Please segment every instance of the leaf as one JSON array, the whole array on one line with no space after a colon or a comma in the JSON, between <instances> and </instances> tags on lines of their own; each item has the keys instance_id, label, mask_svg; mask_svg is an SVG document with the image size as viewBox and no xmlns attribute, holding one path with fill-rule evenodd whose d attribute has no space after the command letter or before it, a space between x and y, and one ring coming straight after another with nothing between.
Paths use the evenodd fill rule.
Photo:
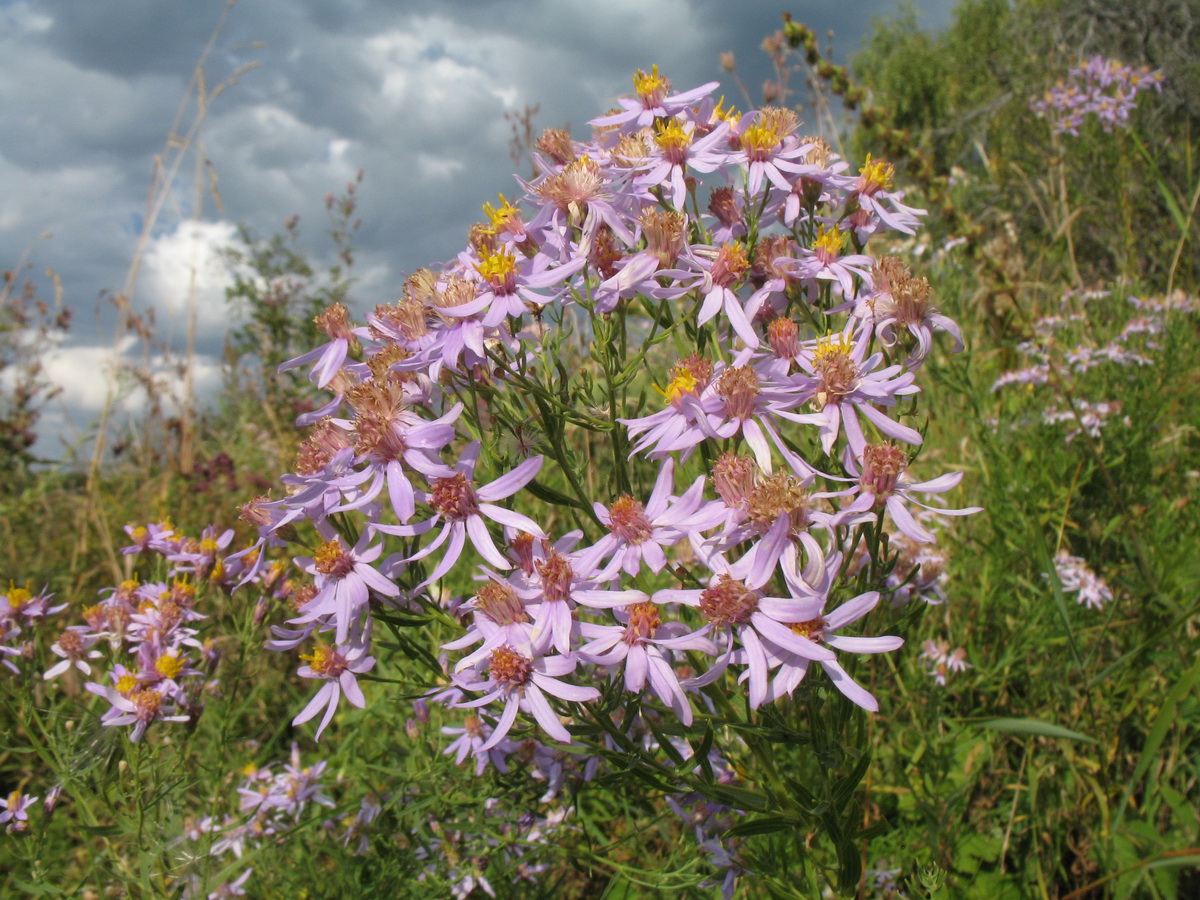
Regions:
<instances>
[{"instance_id":1,"label":"leaf","mask_svg":"<svg viewBox=\"0 0 1200 900\"><path fill-rule=\"evenodd\" d=\"M766 810L769 806L768 800L760 794L749 790L728 785L698 785L697 787L705 796L737 809L750 809L760 811Z\"/></svg>"},{"instance_id":2,"label":"leaf","mask_svg":"<svg viewBox=\"0 0 1200 900\"><path fill-rule=\"evenodd\" d=\"M748 819L732 827L725 832L725 837L743 837L774 833L785 830L798 828L799 824L793 820L782 816L760 816L752 819Z\"/></svg>"},{"instance_id":3,"label":"leaf","mask_svg":"<svg viewBox=\"0 0 1200 900\"><path fill-rule=\"evenodd\" d=\"M975 723L981 727L988 728L995 731L1044 737L1049 737L1080 741L1088 743L1097 743L1096 739L1075 731L1056 725L1038 720L1026 718L998 718Z\"/></svg>"},{"instance_id":4,"label":"leaf","mask_svg":"<svg viewBox=\"0 0 1200 900\"><path fill-rule=\"evenodd\" d=\"M37 884L17 879L14 879L14 884L27 894L36 895L57 895L63 893L63 889L55 885L43 884Z\"/></svg>"},{"instance_id":5,"label":"leaf","mask_svg":"<svg viewBox=\"0 0 1200 900\"><path fill-rule=\"evenodd\" d=\"M1147 867L1151 869L1158 869L1185 866L1200 866L1200 854L1192 854L1174 856L1156 860L1147 864Z\"/></svg>"},{"instance_id":6,"label":"leaf","mask_svg":"<svg viewBox=\"0 0 1200 900\"><path fill-rule=\"evenodd\" d=\"M535 479L526 485L526 489L534 496L543 501L555 505L583 508L581 504L573 498L541 483Z\"/></svg>"}]
</instances>

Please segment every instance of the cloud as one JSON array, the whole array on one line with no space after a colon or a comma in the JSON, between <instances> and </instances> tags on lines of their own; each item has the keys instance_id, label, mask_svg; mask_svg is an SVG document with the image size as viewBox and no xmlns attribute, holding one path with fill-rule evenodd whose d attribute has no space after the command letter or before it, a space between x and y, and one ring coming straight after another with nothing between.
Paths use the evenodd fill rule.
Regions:
<instances>
[{"instance_id":1,"label":"cloud","mask_svg":"<svg viewBox=\"0 0 1200 900\"><path fill-rule=\"evenodd\" d=\"M189 309L195 309L198 346L217 349L228 330L240 321L225 301L225 289L232 284L232 277L220 256L220 251L239 245L236 226L231 221L186 221L151 239L144 256L137 294L139 308L152 308L159 311L155 319L173 331L158 336L176 346L181 346L186 336L186 325Z\"/></svg>"}]
</instances>

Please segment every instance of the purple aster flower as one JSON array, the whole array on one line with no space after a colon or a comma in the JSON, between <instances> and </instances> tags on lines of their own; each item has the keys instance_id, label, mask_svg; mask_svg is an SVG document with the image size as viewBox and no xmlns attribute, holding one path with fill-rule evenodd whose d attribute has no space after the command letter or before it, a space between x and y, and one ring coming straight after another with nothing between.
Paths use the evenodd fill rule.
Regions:
<instances>
[{"instance_id":1,"label":"purple aster flower","mask_svg":"<svg viewBox=\"0 0 1200 900\"><path fill-rule=\"evenodd\" d=\"M696 650L711 655L716 655L717 647L699 631L693 632L682 622L662 622L660 607L642 593L641 600L613 609L619 625L584 623L581 627L583 636L590 641L579 650L579 658L594 664L608 666L624 665L624 683L626 690L639 695L648 684L655 695L674 712L686 727L693 723L693 709L676 675L669 655L670 651Z\"/></svg>"},{"instance_id":2,"label":"purple aster flower","mask_svg":"<svg viewBox=\"0 0 1200 900\"><path fill-rule=\"evenodd\" d=\"M11 833L25 831L29 826L27 809L38 801L38 797L24 794L18 789L10 792L6 798L0 798L0 805L5 809L0 814L0 824L7 823L7 831Z\"/></svg>"},{"instance_id":3,"label":"purple aster flower","mask_svg":"<svg viewBox=\"0 0 1200 900\"><path fill-rule=\"evenodd\" d=\"M464 721L463 728L443 727L440 732L457 737L443 750L443 755L454 755L456 764L461 766L469 755L475 757L475 776L481 776L490 763L499 773L508 773L507 757L518 749L519 745L511 740L505 739L485 749L484 748L493 732L492 728L476 715L470 713Z\"/></svg>"},{"instance_id":4,"label":"purple aster flower","mask_svg":"<svg viewBox=\"0 0 1200 900\"><path fill-rule=\"evenodd\" d=\"M590 120L587 124L600 127L620 125L632 130L652 125L655 119L671 117L685 110L709 94L719 86L719 82L713 81L686 92L670 95L671 85L667 78L659 74L657 65L653 65L649 74L639 69L633 78L636 98L620 98L616 101L623 111L606 115Z\"/></svg>"},{"instance_id":5,"label":"purple aster flower","mask_svg":"<svg viewBox=\"0 0 1200 900\"><path fill-rule=\"evenodd\" d=\"M482 641L482 646L457 663L456 672L473 666L490 655L493 650L506 645L527 655L533 655L533 623L525 604L509 582L490 573L488 577L472 599L462 606L460 610L473 612L473 621L466 635L442 646L447 650L458 650Z\"/></svg>"},{"instance_id":6,"label":"purple aster flower","mask_svg":"<svg viewBox=\"0 0 1200 900\"><path fill-rule=\"evenodd\" d=\"M504 499L518 492L536 476L543 463L542 456L527 459L510 472L479 488L474 485L474 472L481 450L481 441L470 444L455 464L453 475L433 480L430 493L421 497L433 508L434 516L414 525L395 526L375 525L375 529L389 534L411 536L427 534L441 522L442 526L437 538L404 562L422 559L447 544L444 555L434 570L415 590L419 590L444 576L459 559L468 538L478 553L492 566L503 569L513 568L510 561L497 549L484 520L486 518L542 538L547 536L534 521L523 515L496 505L493 501Z\"/></svg>"},{"instance_id":7,"label":"purple aster flower","mask_svg":"<svg viewBox=\"0 0 1200 900\"><path fill-rule=\"evenodd\" d=\"M1054 558L1056 572L1064 592L1078 592L1078 602L1092 609L1099 609L1114 598L1112 591L1103 579L1096 575L1082 558L1072 556L1065 549L1059 551Z\"/></svg>"},{"instance_id":8,"label":"purple aster flower","mask_svg":"<svg viewBox=\"0 0 1200 900\"><path fill-rule=\"evenodd\" d=\"M905 329L917 343L904 365L911 370L917 368L928 355L932 347L934 329L945 331L954 338L955 344L951 352L960 352L964 346L961 331L953 320L937 311L931 304L931 289L927 279L911 277L904 263L895 257L885 256L873 268L874 291L870 296L860 301L856 315L872 327L884 346L892 347L899 338L895 328Z\"/></svg>"},{"instance_id":9,"label":"purple aster flower","mask_svg":"<svg viewBox=\"0 0 1200 900\"><path fill-rule=\"evenodd\" d=\"M62 659L44 673L43 678L49 681L73 667L85 675L91 676L91 667L87 660L99 658L102 654L92 648L100 639L101 635L90 633L89 626L69 626L51 646L51 651Z\"/></svg>"},{"instance_id":10,"label":"purple aster flower","mask_svg":"<svg viewBox=\"0 0 1200 900\"><path fill-rule=\"evenodd\" d=\"M896 365L873 371L883 360L883 355L877 352L864 360L869 342L861 336L853 345L846 334L822 338L798 358L801 367L813 376L812 386L815 401L828 416L820 428L822 447L830 455L842 424L845 424L848 442L854 453L860 454L867 443L859 420L860 415L889 437L912 444L921 444L923 439L919 432L890 418L874 405L894 406L898 397L916 393L915 376Z\"/></svg>"},{"instance_id":11,"label":"purple aster flower","mask_svg":"<svg viewBox=\"0 0 1200 900\"><path fill-rule=\"evenodd\" d=\"M789 629L790 623L807 621L819 615L825 600L796 579L788 579L794 595L787 597L768 597L761 590L773 577L775 568L762 562L781 554L749 552L735 564L729 564L721 554L713 554L704 562L713 573L708 587L702 590L668 589L656 592L651 599L656 603L677 602L698 608L706 620L708 629L727 634L726 646L712 669L706 674L690 681L688 685L701 686L711 683L719 677L733 658L734 640L739 643L743 651L741 657L748 666L749 698L753 709L765 702L768 691L768 656L764 642L769 641L775 647L782 647L796 655L815 661L833 660L834 655L830 650L805 639ZM774 531L764 540L787 540Z\"/></svg>"},{"instance_id":12,"label":"purple aster flower","mask_svg":"<svg viewBox=\"0 0 1200 900\"><path fill-rule=\"evenodd\" d=\"M374 667L376 660L367 654L366 646L340 644L334 647L318 642L311 653L300 657L308 663L298 669L298 674L303 678L324 679L324 683L302 711L292 721L292 725L299 725L314 717L324 704L325 714L315 735L317 741L334 715L340 698L343 694L351 705L360 708L365 707L365 698L355 676L369 671Z\"/></svg>"},{"instance_id":13,"label":"purple aster flower","mask_svg":"<svg viewBox=\"0 0 1200 900\"><path fill-rule=\"evenodd\" d=\"M863 221L851 217L861 244L874 230L877 220L893 230L912 235L920 224L919 216L924 215L925 211L903 205L899 200L900 195L889 191L894 173L893 165L883 160L873 160L868 154L852 192L851 198L857 201L859 208L858 212L866 215L867 219Z\"/></svg>"},{"instance_id":14,"label":"purple aster flower","mask_svg":"<svg viewBox=\"0 0 1200 900\"><path fill-rule=\"evenodd\" d=\"M368 607L372 590L386 597L396 597L400 589L371 565L381 554L384 545L369 546L372 536L369 529L365 530L354 548L347 549L341 539L327 522L318 523L318 531L326 540L311 557L296 558L296 563L301 569L314 575L318 591L300 610L303 615L290 621L294 624L306 624L323 617L331 618L336 624L336 643L344 645L353 626L357 626L362 612Z\"/></svg>"},{"instance_id":15,"label":"purple aster flower","mask_svg":"<svg viewBox=\"0 0 1200 900\"><path fill-rule=\"evenodd\" d=\"M645 170L636 178L636 184L643 188L662 187L670 189L668 199L675 210L684 210L687 198L685 175L688 168L703 173L711 173L726 164L730 155L722 148L729 126L723 122L699 140L695 140L696 124L688 122L661 120L655 127L654 141L656 153L644 161L638 160L638 167Z\"/></svg>"},{"instance_id":16,"label":"purple aster flower","mask_svg":"<svg viewBox=\"0 0 1200 900\"><path fill-rule=\"evenodd\" d=\"M342 367L353 347L361 345L359 340L371 338L367 328L353 328L349 321L349 312L343 304L335 303L316 318L316 325L332 339L327 343L279 365L278 371L283 372L295 367L314 363L310 376L318 388L326 387Z\"/></svg>"},{"instance_id":17,"label":"purple aster flower","mask_svg":"<svg viewBox=\"0 0 1200 900\"><path fill-rule=\"evenodd\" d=\"M873 262L871 257L860 254L842 255L847 235L838 227L827 228L822 224L818 229L813 248L798 247L796 259L785 257L776 260L776 264L808 283L810 299L816 296L818 281L835 281L845 302L853 301L856 295L854 280L858 278L869 285L871 279L870 268ZM835 307L833 312L842 307Z\"/></svg>"},{"instance_id":18,"label":"purple aster flower","mask_svg":"<svg viewBox=\"0 0 1200 900\"><path fill-rule=\"evenodd\" d=\"M962 472L949 473L926 482L911 482L907 474L908 454L893 443L867 445L860 454L861 465L847 452L844 462L848 472L859 481L856 488L860 493L846 512L868 511L885 509L898 529L913 541L926 543L935 541L934 535L919 524L904 504L910 503L936 514L955 516L963 516L981 512L983 507L948 509L922 504L914 499L913 493L942 493L956 488L962 479Z\"/></svg>"},{"instance_id":19,"label":"purple aster flower","mask_svg":"<svg viewBox=\"0 0 1200 900\"><path fill-rule=\"evenodd\" d=\"M506 646L492 651L485 680L470 681L464 676L456 676L456 680L465 690L486 692L482 698L460 704L465 707L482 707L497 701L503 702L504 708L492 734L478 749L484 751L498 745L508 734L520 709L531 715L548 735L564 743L570 743L572 739L547 699L547 694L572 702L588 702L601 696L598 690L570 684L559 680L574 671L577 661L572 657L559 655L532 659Z\"/></svg>"},{"instance_id":20,"label":"purple aster flower","mask_svg":"<svg viewBox=\"0 0 1200 900\"><path fill-rule=\"evenodd\" d=\"M135 743L141 740L148 726L156 721L188 721L190 716L176 713L174 701L156 688L141 686L134 674L118 664L110 675L114 682L115 687L107 687L91 682L84 684L85 689L108 700L111 706L101 717L101 724L108 727L134 725L129 739Z\"/></svg>"},{"instance_id":21,"label":"purple aster flower","mask_svg":"<svg viewBox=\"0 0 1200 900\"><path fill-rule=\"evenodd\" d=\"M876 606L880 596L878 592L872 591L856 597L829 613L816 615L807 620L785 623L793 636L843 652L872 654L888 652L902 646L904 639L894 636L870 637L855 637L836 635L835 631L861 618ZM792 693L804 677L812 660L810 656L793 652L792 647L780 647L769 637L764 637L769 667L779 669L771 682L766 698L768 702ZM873 712L878 710L878 702L869 692L851 678L842 666L832 657L817 660L839 691L858 706ZM840 554L836 554L828 560L834 571L840 564Z\"/></svg>"},{"instance_id":22,"label":"purple aster flower","mask_svg":"<svg viewBox=\"0 0 1200 900\"><path fill-rule=\"evenodd\" d=\"M705 245L693 245L686 248L682 259L690 268L664 271L660 275L676 279L680 288L698 291L704 299L697 317L697 325L703 325L723 310L726 318L736 334L749 347L756 348L759 344L759 338L753 327L742 300L735 294L735 288L742 283L751 265L741 242L734 241L717 247Z\"/></svg>"},{"instance_id":23,"label":"purple aster flower","mask_svg":"<svg viewBox=\"0 0 1200 900\"><path fill-rule=\"evenodd\" d=\"M712 527L720 520L703 498L704 477L700 476L680 498L672 498L675 463L673 459L667 459L660 468L652 494L645 506L628 494L619 498L609 507L594 503L595 513L610 531L595 544L579 553L577 568L595 582L606 582L622 571L635 577L644 565L655 573L661 571L668 561L663 550L690 538L698 540L700 532ZM608 563L601 569L601 563L607 559Z\"/></svg>"},{"instance_id":24,"label":"purple aster flower","mask_svg":"<svg viewBox=\"0 0 1200 900\"><path fill-rule=\"evenodd\" d=\"M747 189L751 196L759 195L764 181L768 181L779 190L790 193L792 182L782 170L782 164L794 162L805 157L812 145L800 143L794 133L798 125L798 118L793 110L782 107L766 107L757 111L751 111L742 116L735 130L740 151L733 156L734 160L741 163L746 169Z\"/></svg>"}]
</instances>

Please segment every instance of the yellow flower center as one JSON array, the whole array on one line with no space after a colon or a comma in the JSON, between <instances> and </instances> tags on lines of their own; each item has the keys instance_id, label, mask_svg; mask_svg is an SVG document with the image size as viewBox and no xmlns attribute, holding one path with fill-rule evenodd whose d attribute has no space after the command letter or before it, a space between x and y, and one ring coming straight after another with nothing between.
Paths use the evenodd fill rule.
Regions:
<instances>
[{"instance_id":1,"label":"yellow flower center","mask_svg":"<svg viewBox=\"0 0 1200 900\"><path fill-rule=\"evenodd\" d=\"M894 174L894 166L885 160L873 160L869 153L860 171L863 185L861 189L863 193L869 194L881 189L885 190L890 188Z\"/></svg>"},{"instance_id":2,"label":"yellow flower center","mask_svg":"<svg viewBox=\"0 0 1200 900\"><path fill-rule=\"evenodd\" d=\"M814 250L833 259L840 255L844 247L847 234L838 227L827 228L823 225L818 228L818 235L814 243Z\"/></svg>"},{"instance_id":3,"label":"yellow flower center","mask_svg":"<svg viewBox=\"0 0 1200 900\"><path fill-rule=\"evenodd\" d=\"M169 654L163 654L156 659L155 664L155 670L165 678L172 679L177 678L184 668L184 661L177 656Z\"/></svg>"},{"instance_id":4,"label":"yellow flower center","mask_svg":"<svg viewBox=\"0 0 1200 900\"><path fill-rule=\"evenodd\" d=\"M490 252L484 248L480 249L480 262L475 266L480 275L493 284L499 284L504 283L510 274L514 271L516 262L515 256L502 247L494 252Z\"/></svg>"},{"instance_id":5,"label":"yellow flower center","mask_svg":"<svg viewBox=\"0 0 1200 900\"><path fill-rule=\"evenodd\" d=\"M659 147L665 151L679 151L686 150L691 144L691 134L677 121L672 120L668 123L660 123L655 134L655 140Z\"/></svg>"},{"instance_id":6,"label":"yellow flower center","mask_svg":"<svg viewBox=\"0 0 1200 900\"><path fill-rule=\"evenodd\" d=\"M670 88L670 84L666 76L661 76L655 63L648 74L639 68L633 78L635 91L641 100L657 102L662 99Z\"/></svg>"},{"instance_id":7,"label":"yellow flower center","mask_svg":"<svg viewBox=\"0 0 1200 900\"><path fill-rule=\"evenodd\" d=\"M500 206L494 206L486 201L483 205L483 211L489 220L490 226L489 231L493 234L497 234L513 221L519 219L519 210L507 201L503 194L499 194Z\"/></svg>"},{"instance_id":8,"label":"yellow flower center","mask_svg":"<svg viewBox=\"0 0 1200 900\"><path fill-rule=\"evenodd\" d=\"M120 694L124 696L129 696L138 685L136 677L132 674L127 674L120 677L116 683L115 689Z\"/></svg>"}]
</instances>

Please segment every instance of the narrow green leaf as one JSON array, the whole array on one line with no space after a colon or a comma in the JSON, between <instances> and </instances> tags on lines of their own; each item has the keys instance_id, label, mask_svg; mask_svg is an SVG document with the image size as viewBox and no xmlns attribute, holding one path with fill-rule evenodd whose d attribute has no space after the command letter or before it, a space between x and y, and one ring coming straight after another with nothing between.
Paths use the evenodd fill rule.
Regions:
<instances>
[{"instance_id":1,"label":"narrow green leaf","mask_svg":"<svg viewBox=\"0 0 1200 900\"><path fill-rule=\"evenodd\" d=\"M738 809L746 809L763 811L769 808L769 801L759 793L750 790L729 785L714 785L697 785L705 796Z\"/></svg>"},{"instance_id":2,"label":"narrow green leaf","mask_svg":"<svg viewBox=\"0 0 1200 900\"><path fill-rule=\"evenodd\" d=\"M1044 737L1049 737L1080 741L1088 743L1097 743L1096 739L1075 731L1056 725L1038 720L1026 718L997 718L990 720L974 723L982 727L997 731L1010 733Z\"/></svg>"},{"instance_id":3,"label":"narrow green leaf","mask_svg":"<svg viewBox=\"0 0 1200 900\"><path fill-rule=\"evenodd\" d=\"M773 833L781 831L795 829L799 827L796 821L781 816L762 816L748 819L732 827L725 832L725 837L743 837Z\"/></svg>"}]
</instances>

